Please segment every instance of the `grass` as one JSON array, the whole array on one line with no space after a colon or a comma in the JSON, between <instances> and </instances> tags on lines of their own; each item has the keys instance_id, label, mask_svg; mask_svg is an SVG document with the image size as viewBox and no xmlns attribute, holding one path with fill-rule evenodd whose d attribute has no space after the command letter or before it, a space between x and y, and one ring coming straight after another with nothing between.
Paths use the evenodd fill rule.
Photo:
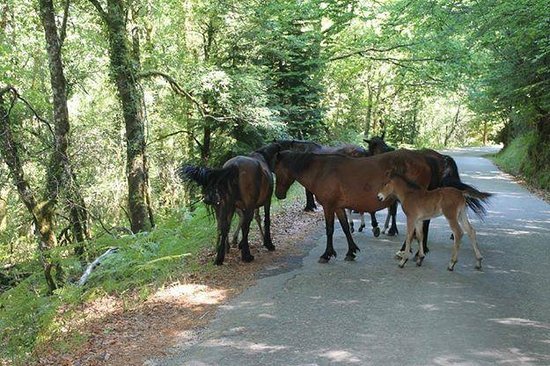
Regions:
<instances>
[{"instance_id":1,"label":"grass","mask_svg":"<svg viewBox=\"0 0 550 366\"><path fill-rule=\"evenodd\" d=\"M214 217L209 216L206 209L202 204L193 212L183 209L157 214L157 227L150 232L116 238L105 235L90 242L87 247L91 259L95 258L111 247L117 247L119 252L108 257L94 270L84 287L80 287L75 284L82 272L75 258L67 255L63 260L63 266L72 281L49 297L46 293L46 289L38 260L26 266L34 266L34 274L19 284L0 295L0 365L8 364L21 365L29 364L33 358L33 352L45 345L52 346L58 351L75 347L85 341L85 336L74 331L70 323L78 320L73 318L76 309L103 297L113 296L131 304L146 300L155 290L182 274L203 271L212 271L214 267L210 260L207 265L201 265L198 259L200 253L206 248L214 248L216 237L216 225ZM286 205L297 199L303 200L303 189L296 184L292 187L288 198L282 202L273 198L272 212L284 209ZM55 340L68 330L72 329L70 338L70 344Z\"/></svg>"},{"instance_id":2,"label":"grass","mask_svg":"<svg viewBox=\"0 0 550 366\"><path fill-rule=\"evenodd\" d=\"M522 178L527 182L535 187L546 191L550 191L550 146L539 143L536 133L532 132L517 136L506 148L494 157L495 163L503 170L509 173Z\"/></svg>"}]
</instances>

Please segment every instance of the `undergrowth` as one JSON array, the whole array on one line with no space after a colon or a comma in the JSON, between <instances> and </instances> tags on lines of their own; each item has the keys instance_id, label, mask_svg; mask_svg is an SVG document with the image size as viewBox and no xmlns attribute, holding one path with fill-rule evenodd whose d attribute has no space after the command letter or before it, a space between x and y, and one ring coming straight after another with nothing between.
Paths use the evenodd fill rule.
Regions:
<instances>
[{"instance_id":1,"label":"undergrowth","mask_svg":"<svg viewBox=\"0 0 550 366\"><path fill-rule=\"evenodd\" d=\"M81 287L76 284L82 272L75 257L66 257L63 263L70 282L50 296L46 295L46 287L40 270L14 287L0 294L0 365L26 365L33 361L33 352L45 345L59 351L76 347L85 341L85 335L79 333L71 323L78 320L74 318L75 310L95 300L110 296L131 302L145 301L155 290L182 274L203 271L212 271L214 264L201 265L197 255L205 248L214 248L216 239L216 219L208 213L202 204L192 212L184 209L157 214L157 226L152 232L116 237L104 235L91 241L86 246L91 259L96 258L109 248L118 247L117 253L108 257L93 271L86 284ZM295 185L289 193L289 198L283 202L273 199L272 212L282 209L296 199L303 199L303 189ZM36 258L33 263L26 263L25 266L40 266ZM57 338L65 339L70 338L70 343L60 342ZM58 337L69 331L72 337Z\"/></svg>"},{"instance_id":2,"label":"undergrowth","mask_svg":"<svg viewBox=\"0 0 550 366\"><path fill-rule=\"evenodd\" d=\"M497 154L494 158L495 163L503 170L513 175L521 177L534 187L542 189L546 191L550 190L550 146L542 144L541 145L535 132L531 132L516 137L507 147Z\"/></svg>"}]
</instances>

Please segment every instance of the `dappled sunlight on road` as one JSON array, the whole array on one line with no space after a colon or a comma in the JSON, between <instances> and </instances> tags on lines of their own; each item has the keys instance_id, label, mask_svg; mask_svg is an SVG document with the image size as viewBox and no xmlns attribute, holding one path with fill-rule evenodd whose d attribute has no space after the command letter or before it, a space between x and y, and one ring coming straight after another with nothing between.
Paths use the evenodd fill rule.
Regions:
<instances>
[{"instance_id":1,"label":"dappled sunlight on road","mask_svg":"<svg viewBox=\"0 0 550 366\"><path fill-rule=\"evenodd\" d=\"M226 297L226 290L214 289L206 285L194 284L174 284L159 290L153 295L153 300L164 302L183 301L193 305L206 305L217 304L223 301Z\"/></svg>"},{"instance_id":2,"label":"dappled sunlight on road","mask_svg":"<svg viewBox=\"0 0 550 366\"><path fill-rule=\"evenodd\" d=\"M243 351L251 353L258 353L262 352L271 353L283 350L288 348L287 346L279 345L270 345L263 343L258 343L247 341L234 341L226 339L213 339L205 342L204 346L213 348L218 347L222 347L224 348L229 347Z\"/></svg>"},{"instance_id":3,"label":"dappled sunlight on road","mask_svg":"<svg viewBox=\"0 0 550 366\"><path fill-rule=\"evenodd\" d=\"M331 362L339 362L354 363L358 363L363 362L358 357L354 355L350 352L345 350L332 350L328 351L323 351L318 355L325 358L326 358Z\"/></svg>"},{"instance_id":4,"label":"dappled sunlight on road","mask_svg":"<svg viewBox=\"0 0 550 366\"><path fill-rule=\"evenodd\" d=\"M528 327L547 329L550 330L550 324L548 323L544 323L527 319L519 318L498 318L496 319L489 319L489 321L492 321L500 324L509 325L514 325Z\"/></svg>"}]
</instances>

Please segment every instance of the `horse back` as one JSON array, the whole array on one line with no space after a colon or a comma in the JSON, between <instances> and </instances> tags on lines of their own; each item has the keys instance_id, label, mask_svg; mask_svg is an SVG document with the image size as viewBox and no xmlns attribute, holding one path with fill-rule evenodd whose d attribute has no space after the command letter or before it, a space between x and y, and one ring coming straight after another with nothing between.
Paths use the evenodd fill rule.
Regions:
<instances>
[{"instance_id":1,"label":"horse back","mask_svg":"<svg viewBox=\"0 0 550 366\"><path fill-rule=\"evenodd\" d=\"M273 178L269 167L265 160L260 158L243 156L237 156L227 161L223 167L236 166L238 169L238 184L240 192L240 198L236 203L236 207L240 209L253 209L264 205L271 197L273 189Z\"/></svg>"}]
</instances>

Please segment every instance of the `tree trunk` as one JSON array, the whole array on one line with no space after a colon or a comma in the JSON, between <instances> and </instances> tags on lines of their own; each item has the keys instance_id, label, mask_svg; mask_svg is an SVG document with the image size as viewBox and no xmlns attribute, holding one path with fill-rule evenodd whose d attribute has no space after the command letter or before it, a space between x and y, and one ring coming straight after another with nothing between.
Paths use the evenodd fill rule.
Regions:
<instances>
[{"instance_id":1,"label":"tree trunk","mask_svg":"<svg viewBox=\"0 0 550 366\"><path fill-rule=\"evenodd\" d=\"M57 242L53 230L54 226L53 221L53 208L56 206L54 201L37 202L33 191L24 176L23 167L18 151L17 144L13 137L9 121L9 115L4 105L3 95L12 89L7 88L0 90L0 134L1 138L0 151L9 170L20 197L32 217L39 243L38 247L45 278L48 286L49 294L58 288L58 283L55 281L61 277L60 266L52 258L49 251L56 246ZM55 280L53 273L54 267L58 271Z\"/></svg>"},{"instance_id":2,"label":"tree trunk","mask_svg":"<svg viewBox=\"0 0 550 366\"><path fill-rule=\"evenodd\" d=\"M460 120L459 115L460 117L460 113L461 105L458 105L456 113L450 128L446 128L446 133L445 133L443 145L447 148L448 143L454 132Z\"/></svg>"},{"instance_id":3,"label":"tree trunk","mask_svg":"<svg viewBox=\"0 0 550 366\"><path fill-rule=\"evenodd\" d=\"M88 216L84 201L76 182L76 178L67 154L69 142L68 136L70 127L67 103L67 91L61 54L61 44L55 20L55 12L52 0L39 0L40 16L44 31L46 41L53 100L54 130L54 149L50 158L50 162L47 173L46 195L48 200L56 203L62 191L66 194L70 219L70 226L76 241L80 244L75 247L75 252L82 262L85 249L84 241L90 237L88 227Z\"/></svg>"},{"instance_id":4,"label":"tree trunk","mask_svg":"<svg viewBox=\"0 0 550 366\"><path fill-rule=\"evenodd\" d=\"M121 103L125 125L127 149L127 161L126 170L128 186L128 205L132 232L148 231L153 225L152 211L148 201L148 169L146 161L145 123L142 109L143 97L138 88L137 81L137 65L133 63L133 54L129 44L128 32L126 26L126 11L123 0L107 0L107 12L103 9L97 0L89 0L97 9L106 25L108 35L111 76L116 85L118 97Z\"/></svg>"}]
</instances>

